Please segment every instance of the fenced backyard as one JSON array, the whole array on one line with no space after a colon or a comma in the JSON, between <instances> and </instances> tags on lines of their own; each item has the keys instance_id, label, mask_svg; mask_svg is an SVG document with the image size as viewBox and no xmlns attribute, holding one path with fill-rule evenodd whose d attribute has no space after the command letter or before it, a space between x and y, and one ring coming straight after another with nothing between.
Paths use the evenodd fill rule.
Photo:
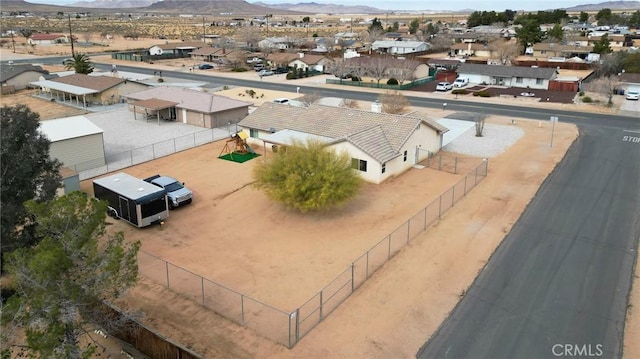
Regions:
<instances>
[{"instance_id":1,"label":"fenced backyard","mask_svg":"<svg viewBox=\"0 0 640 359\"><path fill-rule=\"evenodd\" d=\"M140 251L138 256L139 272L143 276L191 299L229 320L253 330L262 336L287 347L291 348L332 312L380 268L414 239L439 219L487 176L488 161L483 159L479 165L476 159L436 156L427 161L427 166L453 173L458 173L475 161L475 165L463 178L354 260L332 280L303 303L292 310L283 310L203 277L185 268L173 264L150 253Z\"/></svg>"}]
</instances>

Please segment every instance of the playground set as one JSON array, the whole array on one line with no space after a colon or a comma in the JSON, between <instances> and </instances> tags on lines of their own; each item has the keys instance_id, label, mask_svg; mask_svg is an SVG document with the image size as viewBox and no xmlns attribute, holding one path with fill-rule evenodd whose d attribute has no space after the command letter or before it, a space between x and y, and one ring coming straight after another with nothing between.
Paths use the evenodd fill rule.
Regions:
<instances>
[{"instance_id":1,"label":"playground set","mask_svg":"<svg viewBox=\"0 0 640 359\"><path fill-rule=\"evenodd\" d=\"M249 136L243 131L239 131L231 136L226 142L219 156L219 158L236 162L241 163L252 159L258 156L252 147L248 144L246 140Z\"/></svg>"}]
</instances>

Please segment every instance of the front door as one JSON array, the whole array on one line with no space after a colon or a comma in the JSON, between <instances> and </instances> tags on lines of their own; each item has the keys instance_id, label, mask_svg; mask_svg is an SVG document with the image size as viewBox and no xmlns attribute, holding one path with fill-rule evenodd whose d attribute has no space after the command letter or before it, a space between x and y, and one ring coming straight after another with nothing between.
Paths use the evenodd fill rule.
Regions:
<instances>
[{"instance_id":1,"label":"front door","mask_svg":"<svg viewBox=\"0 0 640 359\"><path fill-rule=\"evenodd\" d=\"M130 215L129 205L129 201L128 199L123 197L119 197L119 215L121 218L131 222Z\"/></svg>"}]
</instances>

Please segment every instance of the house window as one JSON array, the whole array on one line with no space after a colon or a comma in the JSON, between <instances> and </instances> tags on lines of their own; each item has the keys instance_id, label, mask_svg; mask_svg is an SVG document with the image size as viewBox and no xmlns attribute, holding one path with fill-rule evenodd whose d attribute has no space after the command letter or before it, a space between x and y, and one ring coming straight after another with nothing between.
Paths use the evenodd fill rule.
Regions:
<instances>
[{"instance_id":1,"label":"house window","mask_svg":"<svg viewBox=\"0 0 640 359\"><path fill-rule=\"evenodd\" d=\"M382 163L381 170L381 172L383 175L386 171L386 163Z\"/></svg>"},{"instance_id":2,"label":"house window","mask_svg":"<svg viewBox=\"0 0 640 359\"><path fill-rule=\"evenodd\" d=\"M543 79L539 78L537 78L536 81L536 85L542 85L543 83Z\"/></svg>"},{"instance_id":3,"label":"house window","mask_svg":"<svg viewBox=\"0 0 640 359\"><path fill-rule=\"evenodd\" d=\"M516 83L523 83L523 78L521 77L516 77Z\"/></svg>"},{"instance_id":4,"label":"house window","mask_svg":"<svg viewBox=\"0 0 640 359\"><path fill-rule=\"evenodd\" d=\"M408 155L408 151L406 150L405 149L403 156L403 161L406 162L407 160Z\"/></svg>"},{"instance_id":5,"label":"house window","mask_svg":"<svg viewBox=\"0 0 640 359\"><path fill-rule=\"evenodd\" d=\"M250 129L250 137L254 138L258 138L259 136L259 131L256 129Z\"/></svg>"},{"instance_id":6,"label":"house window","mask_svg":"<svg viewBox=\"0 0 640 359\"><path fill-rule=\"evenodd\" d=\"M352 168L360 171L365 172L367 171L367 161L354 158L352 158Z\"/></svg>"}]
</instances>

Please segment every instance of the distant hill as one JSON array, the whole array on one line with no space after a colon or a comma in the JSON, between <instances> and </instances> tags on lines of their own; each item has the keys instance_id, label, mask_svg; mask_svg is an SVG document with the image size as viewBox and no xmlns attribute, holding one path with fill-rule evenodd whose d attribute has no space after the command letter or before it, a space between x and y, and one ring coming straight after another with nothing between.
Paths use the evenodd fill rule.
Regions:
<instances>
[{"instance_id":1,"label":"distant hill","mask_svg":"<svg viewBox=\"0 0 640 359\"><path fill-rule=\"evenodd\" d=\"M93 8L113 9L120 8L118 9L127 8L141 8L149 6L159 0L94 0L92 1L80 1L70 4L70 6L78 7Z\"/></svg>"},{"instance_id":2,"label":"distant hill","mask_svg":"<svg viewBox=\"0 0 640 359\"><path fill-rule=\"evenodd\" d=\"M321 4L313 2L305 3L294 3L267 4L260 2L255 2L254 5L259 5L273 9L284 10L288 10L316 14L378 14L383 13L386 11L377 8L364 5L350 5L328 4Z\"/></svg>"},{"instance_id":3,"label":"distant hill","mask_svg":"<svg viewBox=\"0 0 640 359\"><path fill-rule=\"evenodd\" d=\"M609 1L600 3L579 5L572 7L564 9L571 12L588 11L598 11L602 9L607 8L613 10L640 10L640 1Z\"/></svg>"},{"instance_id":4,"label":"distant hill","mask_svg":"<svg viewBox=\"0 0 640 359\"><path fill-rule=\"evenodd\" d=\"M165 0L156 2L143 9L149 12L169 12L178 13L201 14L221 14L219 13L244 15L249 14L260 14L265 15L273 12L273 8L252 4L242 0ZM278 13L285 14L295 14L299 12L284 9Z\"/></svg>"}]
</instances>

